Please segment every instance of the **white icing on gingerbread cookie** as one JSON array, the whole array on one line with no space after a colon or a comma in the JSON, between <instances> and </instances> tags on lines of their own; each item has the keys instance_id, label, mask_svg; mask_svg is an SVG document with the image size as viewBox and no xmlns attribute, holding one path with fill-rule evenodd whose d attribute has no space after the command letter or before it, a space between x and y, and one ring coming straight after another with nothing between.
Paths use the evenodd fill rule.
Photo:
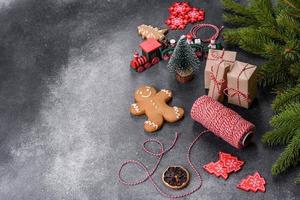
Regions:
<instances>
[{"instance_id":1,"label":"white icing on gingerbread cookie","mask_svg":"<svg viewBox=\"0 0 300 200\"><path fill-rule=\"evenodd\" d=\"M173 107L174 109L177 120L178 119L180 118L179 108L175 106Z\"/></svg>"},{"instance_id":2,"label":"white icing on gingerbread cookie","mask_svg":"<svg viewBox=\"0 0 300 200\"><path fill-rule=\"evenodd\" d=\"M172 92L168 90L163 89L158 93L154 87L146 86L141 86L136 91L134 96L136 103L132 105L131 112L134 115L139 115L146 114L148 118L144 123L144 127L145 131L149 132L153 132L159 129L162 125L164 120L171 122L175 122L182 118L184 114L184 109L177 107L171 107L166 104L172 98Z\"/></svg>"}]
</instances>

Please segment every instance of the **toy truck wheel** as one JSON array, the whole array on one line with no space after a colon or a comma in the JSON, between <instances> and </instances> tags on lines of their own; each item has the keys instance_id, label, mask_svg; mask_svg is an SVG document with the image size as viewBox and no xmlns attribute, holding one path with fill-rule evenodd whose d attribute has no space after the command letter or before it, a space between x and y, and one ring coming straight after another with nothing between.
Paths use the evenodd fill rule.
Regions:
<instances>
[{"instance_id":1,"label":"toy truck wheel","mask_svg":"<svg viewBox=\"0 0 300 200\"><path fill-rule=\"evenodd\" d=\"M151 62L153 65L158 63L159 62L159 58L158 57L154 57Z\"/></svg>"},{"instance_id":2,"label":"toy truck wheel","mask_svg":"<svg viewBox=\"0 0 300 200\"><path fill-rule=\"evenodd\" d=\"M141 66L137 68L137 72L141 73L142 72L146 69L142 66Z\"/></svg>"},{"instance_id":3,"label":"toy truck wheel","mask_svg":"<svg viewBox=\"0 0 300 200\"><path fill-rule=\"evenodd\" d=\"M131 61L130 66L132 67L130 68L136 69L138 67L136 62L135 61Z\"/></svg>"},{"instance_id":4,"label":"toy truck wheel","mask_svg":"<svg viewBox=\"0 0 300 200\"><path fill-rule=\"evenodd\" d=\"M151 67L151 63L147 62L146 64L145 62L144 68L147 69Z\"/></svg>"}]
</instances>

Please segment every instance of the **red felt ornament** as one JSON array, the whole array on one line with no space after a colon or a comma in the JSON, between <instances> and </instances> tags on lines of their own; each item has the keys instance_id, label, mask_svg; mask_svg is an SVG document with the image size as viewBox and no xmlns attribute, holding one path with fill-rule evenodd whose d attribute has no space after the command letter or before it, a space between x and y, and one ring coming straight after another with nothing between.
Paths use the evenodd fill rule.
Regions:
<instances>
[{"instance_id":1,"label":"red felt ornament","mask_svg":"<svg viewBox=\"0 0 300 200\"><path fill-rule=\"evenodd\" d=\"M198 21L202 21L206 18L204 16L205 12L204 11L197 8L193 8L185 15L187 16L185 16L187 20L191 23L200 22Z\"/></svg>"},{"instance_id":2,"label":"red felt ornament","mask_svg":"<svg viewBox=\"0 0 300 200\"><path fill-rule=\"evenodd\" d=\"M183 16L187 14L187 12L188 12L192 9L189 4L190 3L184 2L177 2L175 3L168 9L170 14L173 16Z\"/></svg>"},{"instance_id":3,"label":"red felt ornament","mask_svg":"<svg viewBox=\"0 0 300 200\"><path fill-rule=\"evenodd\" d=\"M239 171L242 167L244 163L244 161L239 161L237 157L233 156L230 154L222 152L219 152L219 156L220 162L221 160L224 166L225 168L226 166L227 172L228 173L235 172Z\"/></svg>"},{"instance_id":4,"label":"red felt ornament","mask_svg":"<svg viewBox=\"0 0 300 200\"><path fill-rule=\"evenodd\" d=\"M247 191L251 191L255 192L259 191L261 192L265 192L265 185L266 183L264 178L257 172L255 172L254 175L251 175L241 181L237 186L237 188Z\"/></svg>"},{"instance_id":5,"label":"red felt ornament","mask_svg":"<svg viewBox=\"0 0 300 200\"><path fill-rule=\"evenodd\" d=\"M184 29L186 26L188 22L189 21L184 18L180 16L169 16L169 17L165 22L170 28L174 30L177 29Z\"/></svg>"},{"instance_id":6,"label":"red felt ornament","mask_svg":"<svg viewBox=\"0 0 300 200\"><path fill-rule=\"evenodd\" d=\"M204 166L203 168L207 171L212 174L214 174L218 177L220 176L224 178L226 180L228 177L227 168L223 165L222 161L219 161L215 162L211 162L205 165Z\"/></svg>"}]
</instances>

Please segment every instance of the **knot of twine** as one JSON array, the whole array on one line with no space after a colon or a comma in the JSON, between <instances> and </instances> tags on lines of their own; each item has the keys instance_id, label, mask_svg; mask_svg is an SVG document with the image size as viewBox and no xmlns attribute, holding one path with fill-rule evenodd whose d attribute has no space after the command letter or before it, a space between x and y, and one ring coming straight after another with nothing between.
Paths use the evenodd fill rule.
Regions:
<instances>
[{"instance_id":1,"label":"knot of twine","mask_svg":"<svg viewBox=\"0 0 300 200\"><path fill-rule=\"evenodd\" d=\"M171 145L168 149L165 150L163 143L159 140L154 138L146 140L142 145L142 149L147 153L157 158L157 161L152 170L150 172L147 168L142 162L135 160L128 160L122 163L122 164L119 170L118 175L119 179L122 184L132 186L140 184L145 182L149 179L150 180L152 184L159 193L165 197L169 198L174 199L185 197L194 193L201 188L202 184L202 179L201 174L200 174L191 160L191 151L194 145L204 133L208 132L207 130L202 132L193 140L188 149L187 158L189 164L197 176L198 178L199 184L197 187L190 191L182 194L176 195L172 195L168 194L161 189L155 181L152 176L156 171L164 155L172 149L175 145L178 139L178 133L175 134L175 137ZM129 164L131 164L136 165L144 170L145 174L146 175L142 178L134 181L126 181L122 176L122 171L124 167ZM150 150L146 147L146 144L151 142L155 143L160 146L160 148L159 152L154 152Z\"/></svg>"},{"instance_id":2,"label":"knot of twine","mask_svg":"<svg viewBox=\"0 0 300 200\"><path fill-rule=\"evenodd\" d=\"M251 99L249 93L247 93L247 94L240 91L240 82L239 80L242 73L248 69L251 69L246 67L250 64L246 64L240 72L237 79L237 89L233 88L225 88L223 91L226 96L234 97L236 94L238 97L239 106L241 106L241 97L242 97L244 101L251 102ZM229 95L229 91L233 91L231 95Z\"/></svg>"},{"instance_id":3,"label":"knot of twine","mask_svg":"<svg viewBox=\"0 0 300 200\"><path fill-rule=\"evenodd\" d=\"M239 99L241 97L246 101L249 102L251 101L251 99L248 93L247 94L233 88L225 88L223 91L223 92L226 96L235 97L233 96L238 95ZM229 95L229 91L234 91L230 94L232 95ZM239 101L239 105L241 104L240 99Z\"/></svg>"}]
</instances>

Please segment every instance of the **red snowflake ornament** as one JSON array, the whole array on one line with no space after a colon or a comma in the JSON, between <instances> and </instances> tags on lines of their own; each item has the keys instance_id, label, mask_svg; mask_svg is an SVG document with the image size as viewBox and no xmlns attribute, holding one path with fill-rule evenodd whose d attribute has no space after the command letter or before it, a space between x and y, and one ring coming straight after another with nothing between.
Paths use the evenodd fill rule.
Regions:
<instances>
[{"instance_id":1,"label":"red snowflake ornament","mask_svg":"<svg viewBox=\"0 0 300 200\"><path fill-rule=\"evenodd\" d=\"M165 22L170 28L174 30L177 29L184 29L186 26L188 22L185 18L178 16L170 16Z\"/></svg>"},{"instance_id":2,"label":"red snowflake ornament","mask_svg":"<svg viewBox=\"0 0 300 200\"><path fill-rule=\"evenodd\" d=\"M224 164L220 161L218 161L214 163L214 162L209 163L205 165L204 166L203 168L207 171L212 174L214 174L218 177L220 176L224 178L226 180L228 177L227 168L222 165Z\"/></svg>"},{"instance_id":3,"label":"red snowflake ornament","mask_svg":"<svg viewBox=\"0 0 300 200\"><path fill-rule=\"evenodd\" d=\"M230 154L222 152L219 152L219 158L221 162L222 160L224 167L228 168L227 169L227 173L235 172L239 171L242 167L244 163L244 161L239 161L237 157L233 156Z\"/></svg>"},{"instance_id":4,"label":"red snowflake ornament","mask_svg":"<svg viewBox=\"0 0 300 200\"><path fill-rule=\"evenodd\" d=\"M200 22L198 21L203 21L205 19L204 14L205 16L205 12L204 11L197 8L193 8L185 15L187 16L185 16L187 20L191 23Z\"/></svg>"},{"instance_id":5,"label":"red snowflake ornament","mask_svg":"<svg viewBox=\"0 0 300 200\"><path fill-rule=\"evenodd\" d=\"M175 3L168 9L170 14L173 16L183 16L187 14L187 12L188 12L192 9L189 4L190 3L184 2L177 2Z\"/></svg>"},{"instance_id":6,"label":"red snowflake ornament","mask_svg":"<svg viewBox=\"0 0 300 200\"><path fill-rule=\"evenodd\" d=\"M258 192L256 191L265 192L265 185L266 183L264 178L257 172L255 172L254 175L250 175L246 178L241 181L237 186L237 188L247 191Z\"/></svg>"}]
</instances>

